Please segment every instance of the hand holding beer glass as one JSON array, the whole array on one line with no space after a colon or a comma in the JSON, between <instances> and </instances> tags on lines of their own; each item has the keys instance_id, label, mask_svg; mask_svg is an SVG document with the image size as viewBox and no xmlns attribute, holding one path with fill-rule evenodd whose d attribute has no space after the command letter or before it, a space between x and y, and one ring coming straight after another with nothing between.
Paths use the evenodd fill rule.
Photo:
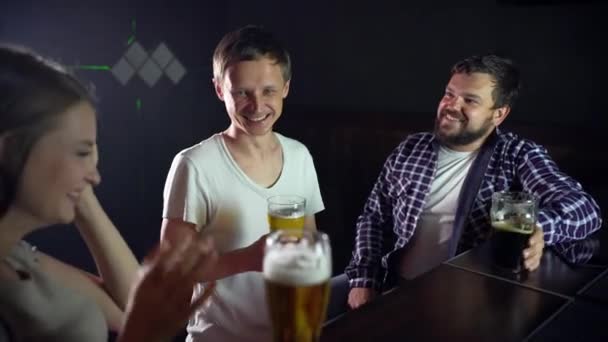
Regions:
<instances>
[{"instance_id":1,"label":"hand holding beer glass","mask_svg":"<svg viewBox=\"0 0 608 342\"><path fill-rule=\"evenodd\" d=\"M331 250L328 236L322 232L314 231L302 231L302 235L295 235L288 230L277 230L269 235L266 241L266 245L263 266L263 273L266 285L267 299L273 332L273 342L310 342L319 340L322 325L325 319L329 297L331 270Z\"/></svg>"},{"instance_id":2,"label":"hand holding beer glass","mask_svg":"<svg viewBox=\"0 0 608 342\"><path fill-rule=\"evenodd\" d=\"M304 220L306 208L306 201L303 197L291 195L280 195L268 198L268 217L270 229L271 232L282 229L285 230L302 231L304 227Z\"/></svg>"},{"instance_id":3,"label":"hand holding beer glass","mask_svg":"<svg viewBox=\"0 0 608 342\"><path fill-rule=\"evenodd\" d=\"M522 192L515 192L504 191L494 193L492 197L491 216L491 223L493 228L492 247L493 261L497 267L508 270L514 273L518 273L524 270L524 263L523 250L528 246L528 242L534 231L537 223L538 204L538 200L534 195Z\"/></svg>"}]
</instances>

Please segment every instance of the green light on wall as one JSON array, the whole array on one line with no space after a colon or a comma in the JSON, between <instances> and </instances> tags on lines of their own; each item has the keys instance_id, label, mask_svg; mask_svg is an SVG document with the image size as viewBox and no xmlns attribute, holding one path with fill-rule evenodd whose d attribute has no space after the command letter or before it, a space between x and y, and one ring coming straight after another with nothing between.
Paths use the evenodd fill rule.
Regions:
<instances>
[{"instance_id":1,"label":"green light on wall","mask_svg":"<svg viewBox=\"0 0 608 342\"><path fill-rule=\"evenodd\" d=\"M135 19L132 19L132 33L130 37L129 37L127 42L127 46L131 45L135 40L136 24L136 23Z\"/></svg>"},{"instance_id":2,"label":"green light on wall","mask_svg":"<svg viewBox=\"0 0 608 342\"><path fill-rule=\"evenodd\" d=\"M98 70L107 71L111 70L111 67L107 65L77 65L75 66L71 66L72 68L84 70Z\"/></svg>"}]
</instances>

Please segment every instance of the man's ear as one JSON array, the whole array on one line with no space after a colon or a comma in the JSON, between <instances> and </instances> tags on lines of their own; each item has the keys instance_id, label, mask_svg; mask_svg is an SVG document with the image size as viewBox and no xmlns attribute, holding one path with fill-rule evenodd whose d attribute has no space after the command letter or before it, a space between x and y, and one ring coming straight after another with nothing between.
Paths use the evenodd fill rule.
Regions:
<instances>
[{"instance_id":1,"label":"man's ear","mask_svg":"<svg viewBox=\"0 0 608 342\"><path fill-rule=\"evenodd\" d=\"M290 80L286 81L283 88L283 98L284 100L287 96L289 92L290 88Z\"/></svg>"},{"instance_id":2,"label":"man's ear","mask_svg":"<svg viewBox=\"0 0 608 342\"><path fill-rule=\"evenodd\" d=\"M220 82L215 78L212 79L212 80L217 97L222 101L224 101L224 96L223 91L221 86L221 82Z\"/></svg>"},{"instance_id":3,"label":"man's ear","mask_svg":"<svg viewBox=\"0 0 608 342\"><path fill-rule=\"evenodd\" d=\"M493 113L492 120L495 126L499 126L506 118L509 114L511 110L510 106L506 105L505 106L495 109Z\"/></svg>"}]
</instances>

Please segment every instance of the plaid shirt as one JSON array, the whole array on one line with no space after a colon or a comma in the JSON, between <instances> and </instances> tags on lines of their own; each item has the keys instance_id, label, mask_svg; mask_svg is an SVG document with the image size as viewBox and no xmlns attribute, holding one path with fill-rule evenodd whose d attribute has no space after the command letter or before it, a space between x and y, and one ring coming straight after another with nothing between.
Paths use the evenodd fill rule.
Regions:
<instances>
[{"instance_id":1,"label":"plaid shirt","mask_svg":"<svg viewBox=\"0 0 608 342\"><path fill-rule=\"evenodd\" d=\"M506 190L520 190L537 195L539 200L538 222L543 229L545 242L549 245L559 242L582 239L601 227L601 219L599 209L596 203L574 179L561 172L543 147L531 141L523 139L512 133L503 133L497 129L493 137L495 144L492 151L488 151L489 159L478 190L473 199L471 208L463 222L462 233L457 243L459 252L475 246L488 238L490 233L489 212L491 205L491 197L494 192ZM408 243L413 236L433 180L436 168L439 143L433 133L417 133L407 137L388 157L358 220L355 247L351 261L345 271L351 287L360 287L381 289L393 267L391 257Z\"/></svg>"}]
</instances>

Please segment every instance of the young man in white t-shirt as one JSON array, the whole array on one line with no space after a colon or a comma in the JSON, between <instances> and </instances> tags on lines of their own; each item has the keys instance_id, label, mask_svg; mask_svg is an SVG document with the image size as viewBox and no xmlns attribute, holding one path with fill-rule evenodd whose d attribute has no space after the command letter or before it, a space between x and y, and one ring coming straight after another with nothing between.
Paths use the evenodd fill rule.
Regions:
<instances>
[{"instance_id":1,"label":"young man in white t-shirt","mask_svg":"<svg viewBox=\"0 0 608 342\"><path fill-rule=\"evenodd\" d=\"M218 98L224 103L231 122L228 129L176 154L165 184L163 218L160 238L176 244L190 234L200 234L212 237L220 254L217 265L209 277L195 288L195 297L202 293L206 282L218 280L208 305L195 314L188 327L188 341L263 341L271 339L271 329L267 309L261 269L265 234L269 233L266 198L275 195L298 195L305 198L307 211L305 225L307 229L316 229L315 214L324 209L312 157L303 144L273 132L273 126L282 113L283 100L288 95L291 75L290 59L287 51L271 34L258 27L248 26L225 35L217 46L213 56L214 84Z\"/></svg>"}]
</instances>

